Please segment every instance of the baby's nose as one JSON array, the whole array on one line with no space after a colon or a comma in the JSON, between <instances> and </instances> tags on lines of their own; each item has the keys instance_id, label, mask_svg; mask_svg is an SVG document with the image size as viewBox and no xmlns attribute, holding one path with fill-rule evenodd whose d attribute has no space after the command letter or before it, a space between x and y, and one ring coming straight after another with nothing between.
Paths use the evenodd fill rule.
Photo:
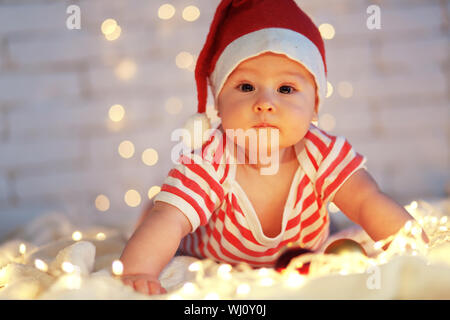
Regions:
<instances>
[{"instance_id":1,"label":"baby's nose","mask_svg":"<svg viewBox=\"0 0 450 320\"><path fill-rule=\"evenodd\" d=\"M268 104L264 104L262 105L255 105L254 110L256 112L261 112L266 111L271 112L275 111L275 109L272 105Z\"/></svg>"}]
</instances>

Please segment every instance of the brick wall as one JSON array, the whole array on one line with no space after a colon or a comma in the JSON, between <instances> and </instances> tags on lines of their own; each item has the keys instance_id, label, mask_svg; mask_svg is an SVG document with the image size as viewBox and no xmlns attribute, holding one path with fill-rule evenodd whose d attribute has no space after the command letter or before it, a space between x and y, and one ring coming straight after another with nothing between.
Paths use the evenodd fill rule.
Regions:
<instances>
[{"instance_id":1,"label":"brick wall","mask_svg":"<svg viewBox=\"0 0 450 320\"><path fill-rule=\"evenodd\" d=\"M174 0L169 2L177 9L174 17L168 20L158 19L157 10L165 1L130 0L126 1L74 0L0 0L0 237L10 230L43 213L54 211L65 212L81 224L97 221L132 225L147 201L146 194L151 185L159 185L171 167L170 150L175 143L170 141L170 134L197 108L193 70L177 68L175 58L179 52L186 51L197 56L205 39L218 0ZM450 183L449 147L450 143L448 34L449 28L449 3L445 0L301 0L297 1L317 24L331 23L336 31L335 38L325 41L330 81L335 90L322 107L319 124L334 134L345 135L360 153L368 157L368 168L384 191L403 204L415 199L445 197ZM121 38L108 42L100 32L100 25L106 18L114 18L122 28ZM81 8L81 30L67 30L66 25L66 8L73 3ZM381 9L381 30L370 30L366 27L367 7L376 3ZM119 79L114 70L125 58L135 62L136 74L128 80ZM123 139L134 142L135 154L130 160L120 157L116 148ZM159 152L159 162L150 168L139 159L145 148L153 148ZM126 117L117 125L108 119L108 110L114 104L124 105ZM131 208L122 200L128 188L139 191L143 200L138 207ZM182 8L193 4L201 10L200 18L193 22L184 21L181 16ZM176 115L168 113L164 106L169 97L179 97L183 103L182 111ZM110 209L105 212L98 211L93 203L98 194L105 194L110 199ZM341 81L351 82L353 93L349 98L341 97L338 88Z\"/></svg>"}]
</instances>

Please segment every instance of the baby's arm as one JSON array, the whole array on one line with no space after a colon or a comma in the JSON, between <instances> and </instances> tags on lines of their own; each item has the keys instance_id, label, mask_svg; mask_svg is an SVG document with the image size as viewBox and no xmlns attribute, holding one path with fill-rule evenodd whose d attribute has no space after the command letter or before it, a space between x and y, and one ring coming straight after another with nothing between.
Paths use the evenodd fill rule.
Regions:
<instances>
[{"instance_id":1,"label":"baby's arm","mask_svg":"<svg viewBox=\"0 0 450 320\"><path fill-rule=\"evenodd\" d=\"M129 240L120 258L124 268L122 279L124 283L133 287L139 292L152 294L161 292L158 276L175 254L178 248L181 239L191 231L191 224L182 212L177 208L166 203L157 201L151 210L145 217Z\"/></svg>"},{"instance_id":2,"label":"baby's arm","mask_svg":"<svg viewBox=\"0 0 450 320\"><path fill-rule=\"evenodd\" d=\"M383 240L399 231L405 224L409 220L415 219L401 206L381 191L374 180L366 170L360 169L351 176L341 187L335 194L333 201L349 219L358 224L363 228L374 241ZM428 244L428 238L422 230L422 238ZM382 249L387 249L388 244Z\"/></svg>"}]
</instances>

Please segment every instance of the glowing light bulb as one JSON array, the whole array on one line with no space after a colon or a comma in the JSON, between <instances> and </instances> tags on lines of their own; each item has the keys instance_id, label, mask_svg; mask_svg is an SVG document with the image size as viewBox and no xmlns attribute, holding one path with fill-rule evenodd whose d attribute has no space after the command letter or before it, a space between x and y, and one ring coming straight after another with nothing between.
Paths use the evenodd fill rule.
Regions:
<instances>
[{"instance_id":1,"label":"glowing light bulb","mask_svg":"<svg viewBox=\"0 0 450 320\"><path fill-rule=\"evenodd\" d=\"M274 280L271 278L267 277L260 279L260 285L266 287L272 286L274 284Z\"/></svg>"},{"instance_id":2,"label":"glowing light bulb","mask_svg":"<svg viewBox=\"0 0 450 320\"><path fill-rule=\"evenodd\" d=\"M287 286L295 288L301 286L305 281L305 277L301 275L296 272L290 272L286 280L286 282Z\"/></svg>"},{"instance_id":3,"label":"glowing light bulb","mask_svg":"<svg viewBox=\"0 0 450 320\"><path fill-rule=\"evenodd\" d=\"M43 272L47 272L48 270L48 266L45 262L40 259L36 259L34 262L35 267L39 270Z\"/></svg>"},{"instance_id":4,"label":"glowing light bulb","mask_svg":"<svg viewBox=\"0 0 450 320\"><path fill-rule=\"evenodd\" d=\"M192 294L196 292L197 290L196 285L190 282L188 282L183 285L182 290L184 294Z\"/></svg>"},{"instance_id":5,"label":"glowing light bulb","mask_svg":"<svg viewBox=\"0 0 450 320\"><path fill-rule=\"evenodd\" d=\"M61 268L64 272L69 273L70 273L74 272L75 268L73 264L69 262L63 262L61 266Z\"/></svg>"},{"instance_id":6,"label":"glowing light bulb","mask_svg":"<svg viewBox=\"0 0 450 320\"><path fill-rule=\"evenodd\" d=\"M199 262L195 262L189 265L188 270L192 272L194 272L198 271L202 269L202 265L201 262L197 261Z\"/></svg>"},{"instance_id":7,"label":"glowing light bulb","mask_svg":"<svg viewBox=\"0 0 450 320\"><path fill-rule=\"evenodd\" d=\"M23 255L26 253L26 245L22 243L22 244L19 245L19 252L22 256Z\"/></svg>"},{"instance_id":8,"label":"glowing light bulb","mask_svg":"<svg viewBox=\"0 0 450 320\"><path fill-rule=\"evenodd\" d=\"M123 265L121 261L119 260L114 260L112 264L112 273L116 276L121 276L123 273Z\"/></svg>"},{"instance_id":9,"label":"glowing light bulb","mask_svg":"<svg viewBox=\"0 0 450 320\"><path fill-rule=\"evenodd\" d=\"M407 232L409 232L411 230L412 226L412 221L410 220L406 222L404 226L404 230Z\"/></svg>"},{"instance_id":10,"label":"glowing light bulb","mask_svg":"<svg viewBox=\"0 0 450 320\"><path fill-rule=\"evenodd\" d=\"M258 274L260 277L264 277L269 275L269 269L265 268L262 268L258 270Z\"/></svg>"},{"instance_id":11,"label":"glowing light bulb","mask_svg":"<svg viewBox=\"0 0 450 320\"><path fill-rule=\"evenodd\" d=\"M230 273L232 269L231 265L227 264L223 264L218 268L217 273L219 277L225 280L229 280L232 278Z\"/></svg>"},{"instance_id":12,"label":"glowing light bulb","mask_svg":"<svg viewBox=\"0 0 450 320\"><path fill-rule=\"evenodd\" d=\"M75 241L80 241L82 238L82 233L79 231L75 231L74 233L73 231L72 238Z\"/></svg>"},{"instance_id":13,"label":"glowing light bulb","mask_svg":"<svg viewBox=\"0 0 450 320\"><path fill-rule=\"evenodd\" d=\"M383 246L383 241L378 241L376 242L375 242L373 246L375 250L380 250Z\"/></svg>"},{"instance_id":14,"label":"glowing light bulb","mask_svg":"<svg viewBox=\"0 0 450 320\"><path fill-rule=\"evenodd\" d=\"M207 300L216 300L220 299L220 298L218 294L214 292L211 292L207 294L204 299Z\"/></svg>"},{"instance_id":15,"label":"glowing light bulb","mask_svg":"<svg viewBox=\"0 0 450 320\"><path fill-rule=\"evenodd\" d=\"M248 284L244 283L242 284L240 284L236 289L236 294L239 296L244 296L249 294L251 290L251 288Z\"/></svg>"},{"instance_id":16,"label":"glowing light bulb","mask_svg":"<svg viewBox=\"0 0 450 320\"><path fill-rule=\"evenodd\" d=\"M411 232L412 235L414 236L418 236L421 232L421 228L420 228L416 226L417 227L412 227Z\"/></svg>"},{"instance_id":17,"label":"glowing light bulb","mask_svg":"<svg viewBox=\"0 0 450 320\"><path fill-rule=\"evenodd\" d=\"M100 232L101 233L97 233L96 238L97 240L102 241L106 239L106 235L104 233Z\"/></svg>"}]
</instances>

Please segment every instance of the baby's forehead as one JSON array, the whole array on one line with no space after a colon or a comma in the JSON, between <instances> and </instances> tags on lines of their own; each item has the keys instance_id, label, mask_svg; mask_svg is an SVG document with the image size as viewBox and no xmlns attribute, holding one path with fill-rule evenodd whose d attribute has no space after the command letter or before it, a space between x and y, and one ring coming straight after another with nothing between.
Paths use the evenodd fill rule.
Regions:
<instances>
[{"instance_id":1,"label":"baby's forehead","mask_svg":"<svg viewBox=\"0 0 450 320\"><path fill-rule=\"evenodd\" d=\"M285 55L271 52L266 52L254 57L248 58L243 61L232 71L231 75L246 74L262 75L263 73L280 76L286 75L291 76L299 76L303 78L314 79L311 73L299 62L292 59Z\"/></svg>"}]
</instances>

